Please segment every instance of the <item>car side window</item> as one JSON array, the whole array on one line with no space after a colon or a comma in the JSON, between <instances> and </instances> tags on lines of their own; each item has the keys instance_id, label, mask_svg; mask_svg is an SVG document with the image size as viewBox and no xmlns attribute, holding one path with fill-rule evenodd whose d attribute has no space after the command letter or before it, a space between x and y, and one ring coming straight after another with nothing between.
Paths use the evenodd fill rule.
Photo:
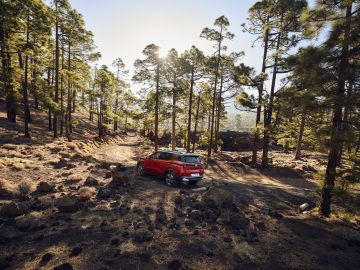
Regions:
<instances>
[{"instance_id":1,"label":"car side window","mask_svg":"<svg viewBox=\"0 0 360 270\"><path fill-rule=\"evenodd\" d=\"M170 160L172 156L172 154L164 152L160 153L159 159L162 160Z\"/></svg>"},{"instance_id":2,"label":"car side window","mask_svg":"<svg viewBox=\"0 0 360 270\"><path fill-rule=\"evenodd\" d=\"M148 158L151 159L159 159L159 157L160 153L158 152L157 152L153 154Z\"/></svg>"}]
</instances>

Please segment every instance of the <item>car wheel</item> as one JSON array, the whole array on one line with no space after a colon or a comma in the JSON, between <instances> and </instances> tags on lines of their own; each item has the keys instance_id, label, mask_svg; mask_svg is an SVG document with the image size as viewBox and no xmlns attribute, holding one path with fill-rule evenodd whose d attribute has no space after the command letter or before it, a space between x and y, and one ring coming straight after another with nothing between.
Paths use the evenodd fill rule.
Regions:
<instances>
[{"instance_id":1,"label":"car wheel","mask_svg":"<svg viewBox=\"0 0 360 270\"><path fill-rule=\"evenodd\" d=\"M165 181L168 186L175 186L177 182L176 181L176 177L174 173L172 171L168 171L167 173L166 171L165 177Z\"/></svg>"},{"instance_id":2,"label":"car wheel","mask_svg":"<svg viewBox=\"0 0 360 270\"><path fill-rule=\"evenodd\" d=\"M143 176L145 174L143 164L139 163L141 164L138 164L137 169L137 173L139 176Z\"/></svg>"}]
</instances>

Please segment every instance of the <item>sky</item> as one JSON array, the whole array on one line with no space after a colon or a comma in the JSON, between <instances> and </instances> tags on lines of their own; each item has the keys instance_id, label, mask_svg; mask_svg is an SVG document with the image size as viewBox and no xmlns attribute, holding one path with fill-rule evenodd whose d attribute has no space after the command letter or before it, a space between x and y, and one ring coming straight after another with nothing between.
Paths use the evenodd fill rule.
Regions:
<instances>
[{"instance_id":1,"label":"sky","mask_svg":"<svg viewBox=\"0 0 360 270\"><path fill-rule=\"evenodd\" d=\"M200 37L200 33L204 27L212 27L215 19L223 15L229 19L230 23L229 31L235 34L234 40L227 42L229 52L234 51L245 51L246 54L243 59L248 65L259 67L261 62L261 47L251 48L251 44L254 37L242 32L241 26L246 20L248 8L256 1L252 0L102 0L70 0L71 5L84 16L87 28L93 32L95 43L102 55L98 65L106 64L110 67L113 60L118 57L122 58L131 73L135 59L142 58L142 50L149 44L153 43L159 46L164 53L172 48L182 52L195 45L206 53L213 53L212 43Z\"/></svg>"},{"instance_id":2,"label":"sky","mask_svg":"<svg viewBox=\"0 0 360 270\"><path fill-rule=\"evenodd\" d=\"M225 15L229 20L230 24L229 31L235 34L235 38L231 41L227 41L228 52L237 52L244 51L243 61L246 65L254 67L259 71L261 67L262 55L262 49L259 43L255 43L252 47L255 36L243 32L241 25L246 22L248 10L257 0L101 0L69 0L72 6L83 15L87 28L93 32L96 46L102 56L98 63L99 67L104 64L113 69L111 65L114 59L120 57L130 71L129 78L130 80L134 70L134 60L143 58L142 51L147 45L153 43L160 46L163 54L174 47L180 54L194 45L208 54L212 54L214 44L200 37L200 33L204 27L212 27L216 18ZM132 85L132 89L139 89L140 85ZM311 5L315 0L309 0Z\"/></svg>"}]
</instances>

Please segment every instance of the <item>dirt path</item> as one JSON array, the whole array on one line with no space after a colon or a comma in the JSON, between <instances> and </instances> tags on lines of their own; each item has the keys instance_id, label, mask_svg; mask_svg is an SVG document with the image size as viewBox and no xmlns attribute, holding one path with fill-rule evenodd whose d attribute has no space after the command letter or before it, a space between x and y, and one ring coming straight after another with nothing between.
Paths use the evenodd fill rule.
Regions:
<instances>
[{"instance_id":1,"label":"dirt path","mask_svg":"<svg viewBox=\"0 0 360 270\"><path fill-rule=\"evenodd\" d=\"M207 186L212 180L226 183L238 194L244 199L248 200L254 198L259 201L263 200L275 207L283 206L289 208L290 205L293 209L304 202L314 203L315 199L315 193L317 186L301 177L300 175L284 168L276 168L262 172L253 169L248 166L241 163L216 162L210 165L206 172L205 179L198 186ZM136 136L132 136L120 144L116 144L106 145L99 148L94 156L99 161L113 164L120 163L127 166L135 166L138 159L137 153L141 144L140 138ZM154 177L143 177L150 180ZM157 179L158 184L162 179Z\"/></svg>"}]
</instances>

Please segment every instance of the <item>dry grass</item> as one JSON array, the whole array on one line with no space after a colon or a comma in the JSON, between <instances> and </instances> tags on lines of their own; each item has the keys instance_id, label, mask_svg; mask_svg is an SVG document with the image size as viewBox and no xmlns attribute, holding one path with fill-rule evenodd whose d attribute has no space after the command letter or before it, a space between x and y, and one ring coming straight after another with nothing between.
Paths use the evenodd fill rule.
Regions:
<instances>
[{"instance_id":1,"label":"dry grass","mask_svg":"<svg viewBox=\"0 0 360 270\"><path fill-rule=\"evenodd\" d=\"M2 178L0 178L0 189L4 191L6 193L11 197L19 195L19 191L18 187L6 179Z\"/></svg>"},{"instance_id":2,"label":"dry grass","mask_svg":"<svg viewBox=\"0 0 360 270\"><path fill-rule=\"evenodd\" d=\"M255 260L254 250L248 243L244 241L245 242L237 243L235 244L233 250L234 254L238 257L243 260L248 261L254 262Z\"/></svg>"},{"instance_id":3,"label":"dry grass","mask_svg":"<svg viewBox=\"0 0 360 270\"><path fill-rule=\"evenodd\" d=\"M120 252L121 254L130 253L131 253L137 250L137 248L135 244L133 244L130 240L129 242L125 242L123 243L119 246Z\"/></svg>"},{"instance_id":4,"label":"dry grass","mask_svg":"<svg viewBox=\"0 0 360 270\"><path fill-rule=\"evenodd\" d=\"M82 201L87 201L91 199L96 193L96 188L92 187L81 187L77 193L79 197Z\"/></svg>"},{"instance_id":5,"label":"dry grass","mask_svg":"<svg viewBox=\"0 0 360 270\"><path fill-rule=\"evenodd\" d=\"M81 174L77 173L70 175L66 180L66 182L79 182L83 180L83 176Z\"/></svg>"},{"instance_id":6,"label":"dry grass","mask_svg":"<svg viewBox=\"0 0 360 270\"><path fill-rule=\"evenodd\" d=\"M25 195L27 195L35 191L36 190L36 186L31 180L25 179L27 180L23 180L18 184L17 188L18 187L19 192Z\"/></svg>"}]
</instances>

